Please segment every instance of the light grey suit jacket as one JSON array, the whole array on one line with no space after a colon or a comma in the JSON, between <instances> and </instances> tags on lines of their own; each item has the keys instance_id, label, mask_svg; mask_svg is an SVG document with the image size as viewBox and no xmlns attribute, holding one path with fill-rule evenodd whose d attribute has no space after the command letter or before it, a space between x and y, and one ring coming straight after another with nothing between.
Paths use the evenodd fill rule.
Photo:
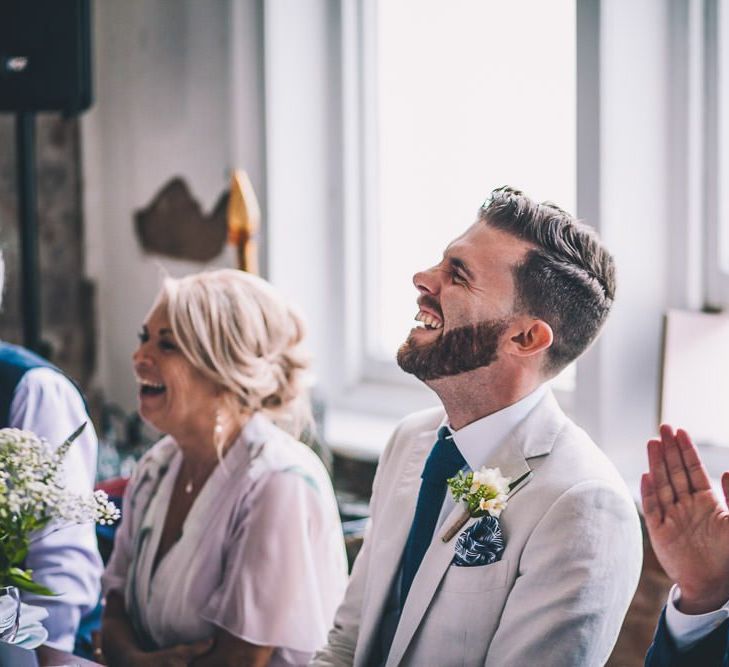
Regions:
<instances>
[{"instance_id":1,"label":"light grey suit jacket","mask_svg":"<svg viewBox=\"0 0 729 667\"><path fill-rule=\"evenodd\" d=\"M501 560L491 565L468 567L451 566L456 538L446 543L440 538L461 510L457 507L435 534L410 589L391 648L386 667L401 665L444 667L484 665L498 667L590 667L604 664L608 658L637 585L642 561L641 529L634 503L618 472L587 435L564 415L550 391L491 457L486 466L497 467L515 480L531 469L533 473L512 495L500 521L506 544ZM318 667L365 666L375 642L384 605L397 572L415 508L423 466L444 415L442 409L433 409L407 417L396 429L380 461L373 488L371 522L326 647L317 653L311 664ZM461 531L476 521L472 518Z\"/></svg>"}]
</instances>

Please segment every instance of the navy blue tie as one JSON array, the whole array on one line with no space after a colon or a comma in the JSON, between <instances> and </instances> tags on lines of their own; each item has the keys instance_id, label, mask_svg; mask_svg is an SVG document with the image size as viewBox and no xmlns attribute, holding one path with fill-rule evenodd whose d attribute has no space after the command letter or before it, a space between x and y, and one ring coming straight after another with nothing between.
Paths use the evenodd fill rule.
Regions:
<instances>
[{"instance_id":1,"label":"navy blue tie","mask_svg":"<svg viewBox=\"0 0 729 667\"><path fill-rule=\"evenodd\" d=\"M434 445L426 462L421 476L422 480L418 497L415 513L404 552L402 566L400 605L404 605L415 575L428 548L440 513L447 488L446 480L453 476L467 464L454 442L448 427L444 426L438 430L438 439Z\"/></svg>"}]
</instances>

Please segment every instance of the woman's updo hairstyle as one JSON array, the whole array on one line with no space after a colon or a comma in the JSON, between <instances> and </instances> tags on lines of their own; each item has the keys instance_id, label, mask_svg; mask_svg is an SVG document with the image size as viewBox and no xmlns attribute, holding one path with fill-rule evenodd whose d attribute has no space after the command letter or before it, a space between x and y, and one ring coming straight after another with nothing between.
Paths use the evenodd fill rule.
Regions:
<instances>
[{"instance_id":1,"label":"woman's updo hairstyle","mask_svg":"<svg viewBox=\"0 0 729 667\"><path fill-rule=\"evenodd\" d=\"M181 279L165 278L158 302L166 308L172 331L183 354L194 367L223 388L237 400L238 408L247 413L263 412L283 429L298 438L304 429L311 427L311 413L306 381L309 358L301 345L304 335L304 323L273 286L255 275L232 269L225 269L194 274Z\"/></svg>"}]
</instances>

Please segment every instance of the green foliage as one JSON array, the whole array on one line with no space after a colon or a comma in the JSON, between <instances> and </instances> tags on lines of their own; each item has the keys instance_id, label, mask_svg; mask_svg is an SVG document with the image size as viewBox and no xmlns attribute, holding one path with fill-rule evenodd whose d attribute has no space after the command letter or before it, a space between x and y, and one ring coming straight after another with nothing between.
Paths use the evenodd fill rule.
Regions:
<instances>
[{"instance_id":1,"label":"green foliage","mask_svg":"<svg viewBox=\"0 0 729 667\"><path fill-rule=\"evenodd\" d=\"M57 595L53 591L33 581L31 570L23 570L17 567L12 567L7 571L6 578L7 583L27 592L40 595L51 596Z\"/></svg>"},{"instance_id":2,"label":"green foliage","mask_svg":"<svg viewBox=\"0 0 729 667\"><path fill-rule=\"evenodd\" d=\"M459 471L456 476L447 480L449 486L453 497L456 502L464 501L467 505L470 516L475 517L481 517L490 513L480 508L481 500L489 500L497 497L498 493L496 489L485 485L481 485L476 489L472 491L474 473L470 471L466 473Z\"/></svg>"}]
</instances>

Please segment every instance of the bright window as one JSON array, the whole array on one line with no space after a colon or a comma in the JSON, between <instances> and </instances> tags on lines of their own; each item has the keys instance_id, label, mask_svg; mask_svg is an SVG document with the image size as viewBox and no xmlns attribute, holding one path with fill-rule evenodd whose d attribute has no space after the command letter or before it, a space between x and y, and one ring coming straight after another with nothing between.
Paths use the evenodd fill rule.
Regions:
<instances>
[{"instance_id":1,"label":"bright window","mask_svg":"<svg viewBox=\"0 0 729 667\"><path fill-rule=\"evenodd\" d=\"M364 350L365 372L376 372L384 363L390 364L413 323L416 293L411 280L414 272L437 263L445 246L473 222L478 208L493 188L506 184L517 186L536 199L549 199L574 212L576 201L576 79L575 0L512 0L503 3L480 0L388 0L377 3L362 2L362 63L365 85L362 91L363 132L361 153L364 164L364 294L366 306Z\"/></svg>"}]
</instances>

